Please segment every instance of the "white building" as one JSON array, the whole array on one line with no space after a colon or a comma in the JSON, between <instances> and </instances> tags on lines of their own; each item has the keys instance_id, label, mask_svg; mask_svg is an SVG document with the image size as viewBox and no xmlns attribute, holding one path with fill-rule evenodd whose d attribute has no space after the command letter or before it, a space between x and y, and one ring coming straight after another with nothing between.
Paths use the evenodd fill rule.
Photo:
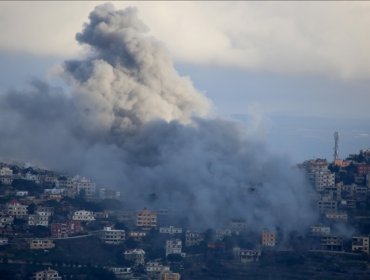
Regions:
<instances>
[{"instance_id":1,"label":"white building","mask_svg":"<svg viewBox=\"0 0 370 280\"><path fill-rule=\"evenodd\" d=\"M170 271L170 267L169 266L165 266L163 265L159 262L153 261L151 261L146 263L146 269L145 267L146 272L151 273L159 273L163 271Z\"/></svg>"},{"instance_id":2,"label":"white building","mask_svg":"<svg viewBox=\"0 0 370 280\"><path fill-rule=\"evenodd\" d=\"M126 278L131 276L133 272L131 268L129 267L108 267L107 269L112 272L114 273L117 278L121 278L126 279Z\"/></svg>"},{"instance_id":3,"label":"white building","mask_svg":"<svg viewBox=\"0 0 370 280\"><path fill-rule=\"evenodd\" d=\"M170 227L160 227L159 232L163 234L171 234L169 235L177 234L181 234L182 232L182 228L178 228L173 226L168 226Z\"/></svg>"},{"instance_id":4,"label":"white building","mask_svg":"<svg viewBox=\"0 0 370 280\"><path fill-rule=\"evenodd\" d=\"M0 238L0 246L7 245L8 243L8 238Z\"/></svg>"},{"instance_id":5,"label":"white building","mask_svg":"<svg viewBox=\"0 0 370 280\"><path fill-rule=\"evenodd\" d=\"M136 265L144 264L145 262L145 251L142 249L129 249L131 250L127 250L124 252L124 256L125 260L131 261Z\"/></svg>"},{"instance_id":6,"label":"white building","mask_svg":"<svg viewBox=\"0 0 370 280\"><path fill-rule=\"evenodd\" d=\"M79 194L83 192L84 193L86 197L90 198L94 196L95 196L96 190L96 184L89 179L88 179L84 177L78 179L76 185L77 189L77 193Z\"/></svg>"},{"instance_id":7,"label":"white building","mask_svg":"<svg viewBox=\"0 0 370 280\"><path fill-rule=\"evenodd\" d=\"M166 241L166 256L167 256L171 254L182 254L182 241L179 239L171 239Z\"/></svg>"},{"instance_id":8,"label":"white building","mask_svg":"<svg viewBox=\"0 0 370 280\"><path fill-rule=\"evenodd\" d=\"M0 175L1 177L5 176L9 177L13 176L13 172L12 169L11 169L7 167L2 167L0 170Z\"/></svg>"},{"instance_id":9,"label":"white building","mask_svg":"<svg viewBox=\"0 0 370 280\"><path fill-rule=\"evenodd\" d=\"M114 245L122 243L125 239L125 230L117 230L113 229L110 227L104 227L104 229L99 232L99 236L101 240L108 244L114 244Z\"/></svg>"},{"instance_id":10,"label":"white building","mask_svg":"<svg viewBox=\"0 0 370 280\"><path fill-rule=\"evenodd\" d=\"M41 216L37 214L33 214L35 215L28 215L28 225L33 226L43 226L48 227L49 225L49 216Z\"/></svg>"},{"instance_id":11,"label":"white building","mask_svg":"<svg viewBox=\"0 0 370 280\"><path fill-rule=\"evenodd\" d=\"M28 215L28 210L26 205L23 205L18 202L15 199L7 204L7 211L9 215L15 217L19 218L23 218Z\"/></svg>"},{"instance_id":12,"label":"white building","mask_svg":"<svg viewBox=\"0 0 370 280\"><path fill-rule=\"evenodd\" d=\"M40 271L35 273L35 274L33 279L36 280L62 280L62 279L61 275L60 277L58 271L49 268L46 270Z\"/></svg>"},{"instance_id":13,"label":"white building","mask_svg":"<svg viewBox=\"0 0 370 280\"><path fill-rule=\"evenodd\" d=\"M185 236L185 246L187 247L192 246L196 246L200 245L200 244L204 239L204 234L199 232L194 232L187 230Z\"/></svg>"},{"instance_id":14,"label":"white building","mask_svg":"<svg viewBox=\"0 0 370 280\"><path fill-rule=\"evenodd\" d=\"M73 220L84 221L93 221L95 220L93 212L84 210L78 210L80 211L75 211L73 216L72 218Z\"/></svg>"}]
</instances>

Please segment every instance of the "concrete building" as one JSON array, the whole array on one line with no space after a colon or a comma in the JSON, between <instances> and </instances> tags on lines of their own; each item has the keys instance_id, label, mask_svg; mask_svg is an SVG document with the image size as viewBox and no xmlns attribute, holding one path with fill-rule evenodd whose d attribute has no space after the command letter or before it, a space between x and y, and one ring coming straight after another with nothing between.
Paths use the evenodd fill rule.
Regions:
<instances>
[{"instance_id":1,"label":"concrete building","mask_svg":"<svg viewBox=\"0 0 370 280\"><path fill-rule=\"evenodd\" d=\"M69 220L64 223L52 223L51 226L51 234L52 238L64 238L78 233L82 231L83 229L80 221Z\"/></svg>"},{"instance_id":2,"label":"concrete building","mask_svg":"<svg viewBox=\"0 0 370 280\"><path fill-rule=\"evenodd\" d=\"M275 247L276 245L276 233L272 231L270 231L264 230L261 235L261 242L262 246L271 247Z\"/></svg>"},{"instance_id":3,"label":"concrete building","mask_svg":"<svg viewBox=\"0 0 370 280\"><path fill-rule=\"evenodd\" d=\"M330 235L331 231L330 226L322 225L315 225L310 227L310 234L313 236L321 236Z\"/></svg>"},{"instance_id":4,"label":"concrete building","mask_svg":"<svg viewBox=\"0 0 370 280\"><path fill-rule=\"evenodd\" d=\"M41 226L48 227L49 225L49 216L44 216L36 214L32 214L34 215L28 215L28 225L33 226Z\"/></svg>"},{"instance_id":5,"label":"concrete building","mask_svg":"<svg viewBox=\"0 0 370 280\"><path fill-rule=\"evenodd\" d=\"M34 250L43 249L50 249L55 247L55 245L51 239L34 239L30 240L30 249L36 249Z\"/></svg>"},{"instance_id":6,"label":"concrete building","mask_svg":"<svg viewBox=\"0 0 370 280\"><path fill-rule=\"evenodd\" d=\"M7 239L9 238L0 238L0 246L7 245L9 240Z\"/></svg>"},{"instance_id":7,"label":"concrete building","mask_svg":"<svg viewBox=\"0 0 370 280\"><path fill-rule=\"evenodd\" d=\"M343 249L343 237L339 236L334 236L330 235L332 236L322 236L321 239L321 246L322 250L335 251L342 251Z\"/></svg>"},{"instance_id":8,"label":"concrete building","mask_svg":"<svg viewBox=\"0 0 370 280\"><path fill-rule=\"evenodd\" d=\"M135 264L133 265L143 265L145 262L145 251L142 249L129 249L131 250L127 250L124 252L124 256L125 260L130 261L131 261Z\"/></svg>"},{"instance_id":9,"label":"concrete building","mask_svg":"<svg viewBox=\"0 0 370 280\"><path fill-rule=\"evenodd\" d=\"M331 221L338 222L347 222L348 220L348 214L345 212L341 211L341 212L334 211L330 211L325 214L325 218Z\"/></svg>"},{"instance_id":10,"label":"concrete building","mask_svg":"<svg viewBox=\"0 0 370 280\"><path fill-rule=\"evenodd\" d=\"M98 235L101 240L106 243L109 244L117 245L125 241L125 230L116 230L111 227L104 227L104 229L99 232Z\"/></svg>"},{"instance_id":11,"label":"concrete building","mask_svg":"<svg viewBox=\"0 0 370 280\"><path fill-rule=\"evenodd\" d=\"M118 191L110 189L104 188L100 188L99 191L99 198L102 199L120 199L121 197L121 193Z\"/></svg>"},{"instance_id":12,"label":"concrete building","mask_svg":"<svg viewBox=\"0 0 370 280\"><path fill-rule=\"evenodd\" d=\"M352 251L355 252L363 252L369 254L369 236L355 236L357 237L352 237Z\"/></svg>"},{"instance_id":13,"label":"concrete building","mask_svg":"<svg viewBox=\"0 0 370 280\"><path fill-rule=\"evenodd\" d=\"M79 194L84 193L85 197L90 198L94 197L96 193L96 184L89 179L84 177L80 178L78 177L76 184L77 192Z\"/></svg>"},{"instance_id":14,"label":"concrete building","mask_svg":"<svg viewBox=\"0 0 370 280\"><path fill-rule=\"evenodd\" d=\"M160 227L159 232L163 234L167 234L171 235L178 234L182 234L182 228L178 228L173 226L168 226L170 227Z\"/></svg>"},{"instance_id":15,"label":"concrete building","mask_svg":"<svg viewBox=\"0 0 370 280\"><path fill-rule=\"evenodd\" d=\"M163 271L162 273L161 271L160 278L158 279L163 280L179 280L181 279L181 275L179 273L175 273L170 271Z\"/></svg>"},{"instance_id":16,"label":"concrete building","mask_svg":"<svg viewBox=\"0 0 370 280\"><path fill-rule=\"evenodd\" d=\"M166 248L165 246L166 252L166 256L170 255L171 254L182 254L182 241L179 239L169 239L171 240L166 240Z\"/></svg>"},{"instance_id":17,"label":"concrete building","mask_svg":"<svg viewBox=\"0 0 370 280\"><path fill-rule=\"evenodd\" d=\"M131 277L133 272L131 267L108 267L107 269L115 274L115 276L119 279L127 279L127 277Z\"/></svg>"},{"instance_id":18,"label":"concrete building","mask_svg":"<svg viewBox=\"0 0 370 280\"><path fill-rule=\"evenodd\" d=\"M163 265L159 262L154 261L150 261L146 263L146 265L145 269L147 273L159 273L163 271L170 271L170 267L169 266L165 266Z\"/></svg>"},{"instance_id":19,"label":"concrete building","mask_svg":"<svg viewBox=\"0 0 370 280\"><path fill-rule=\"evenodd\" d=\"M200 245L200 244L204 239L204 234L199 232L195 232L187 230L185 234L185 246L188 247L192 246L196 246Z\"/></svg>"},{"instance_id":20,"label":"concrete building","mask_svg":"<svg viewBox=\"0 0 370 280\"><path fill-rule=\"evenodd\" d=\"M317 202L317 206L320 213L323 214L328 212L332 212L337 210L337 202L333 200L328 200L330 199L323 198Z\"/></svg>"},{"instance_id":21,"label":"concrete building","mask_svg":"<svg viewBox=\"0 0 370 280\"><path fill-rule=\"evenodd\" d=\"M88 222L90 221L94 221L95 219L93 212L84 210L78 210L80 211L75 211L72 218L74 220L80 221L84 221Z\"/></svg>"},{"instance_id":22,"label":"concrete building","mask_svg":"<svg viewBox=\"0 0 370 280\"><path fill-rule=\"evenodd\" d=\"M136 214L136 226L141 228L145 230L148 230L157 226L157 214L154 212L147 210L149 209L144 208L142 211L138 211Z\"/></svg>"},{"instance_id":23,"label":"concrete building","mask_svg":"<svg viewBox=\"0 0 370 280\"><path fill-rule=\"evenodd\" d=\"M249 263L258 262L261 255L261 251L260 250L242 249L238 247L237 247L233 249L233 253L236 260L237 260L241 263Z\"/></svg>"},{"instance_id":24,"label":"concrete building","mask_svg":"<svg viewBox=\"0 0 370 280\"><path fill-rule=\"evenodd\" d=\"M139 241L143 239L142 238L146 236L147 234L147 232L143 231L129 231L128 236L134 239L135 240Z\"/></svg>"},{"instance_id":25,"label":"concrete building","mask_svg":"<svg viewBox=\"0 0 370 280\"><path fill-rule=\"evenodd\" d=\"M36 280L62 280L62 279L61 275L60 277L58 271L49 268L46 270L40 271L35 273L33 279Z\"/></svg>"},{"instance_id":26,"label":"concrete building","mask_svg":"<svg viewBox=\"0 0 370 280\"><path fill-rule=\"evenodd\" d=\"M328 171L319 171L311 174L311 181L318 192L321 192L325 190L326 189L334 189L335 187L335 174Z\"/></svg>"},{"instance_id":27,"label":"concrete building","mask_svg":"<svg viewBox=\"0 0 370 280\"><path fill-rule=\"evenodd\" d=\"M26 205L23 205L18 202L19 201L13 200L7 204L7 213L11 216L18 218L25 218L28 214L28 210Z\"/></svg>"}]
</instances>

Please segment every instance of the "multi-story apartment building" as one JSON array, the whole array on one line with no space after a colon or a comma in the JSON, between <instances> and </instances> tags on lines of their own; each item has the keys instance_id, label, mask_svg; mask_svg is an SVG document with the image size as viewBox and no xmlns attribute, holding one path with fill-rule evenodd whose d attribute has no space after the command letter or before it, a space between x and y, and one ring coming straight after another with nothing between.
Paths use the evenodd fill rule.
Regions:
<instances>
[{"instance_id":1,"label":"multi-story apartment building","mask_svg":"<svg viewBox=\"0 0 370 280\"><path fill-rule=\"evenodd\" d=\"M239 262L244 263L258 262L261 255L261 251L260 250L242 249L238 247L237 247L233 249L233 252L234 256Z\"/></svg>"},{"instance_id":2,"label":"multi-story apartment building","mask_svg":"<svg viewBox=\"0 0 370 280\"><path fill-rule=\"evenodd\" d=\"M145 251L142 249L129 249L131 250L127 250L124 252L124 256L125 260L131 261L136 265L140 265L145 263Z\"/></svg>"},{"instance_id":3,"label":"multi-story apartment building","mask_svg":"<svg viewBox=\"0 0 370 280\"><path fill-rule=\"evenodd\" d=\"M28 211L27 206L25 205L20 204L18 201L14 200L7 204L7 213L11 216L18 218L24 218L26 215L27 217Z\"/></svg>"},{"instance_id":4,"label":"multi-story apartment building","mask_svg":"<svg viewBox=\"0 0 370 280\"><path fill-rule=\"evenodd\" d=\"M117 230L113 229L110 227L103 227L105 228L98 233L100 239L104 241L105 243L110 244L114 244L114 245L122 243L125 239L125 230Z\"/></svg>"},{"instance_id":5,"label":"multi-story apartment building","mask_svg":"<svg viewBox=\"0 0 370 280\"><path fill-rule=\"evenodd\" d=\"M30 241L30 249L50 249L55 247L55 245L51 239L33 239L31 240Z\"/></svg>"},{"instance_id":6,"label":"multi-story apartment building","mask_svg":"<svg viewBox=\"0 0 370 280\"><path fill-rule=\"evenodd\" d=\"M155 228L157 225L157 214L154 212L147 210L149 209L144 208L142 211L138 211L136 214L136 225L137 227L141 227L143 229L148 229Z\"/></svg>"},{"instance_id":7,"label":"multi-story apartment building","mask_svg":"<svg viewBox=\"0 0 370 280\"><path fill-rule=\"evenodd\" d=\"M28 215L28 225L33 226L43 226L48 227L49 225L49 216L44 216L36 214L32 214L34 215Z\"/></svg>"},{"instance_id":8,"label":"multi-story apartment building","mask_svg":"<svg viewBox=\"0 0 370 280\"><path fill-rule=\"evenodd\" d=\"M81 195L82 191L87 198L92 198L96 193L96 184L89 179L84 177L80 178L78 178L77 183L76 181L77 193Z\"/></svg>"},{"instance_id":9,"label":"multi-story apartment building","mask_svg":"<svg viewBox=\"0 0 370 280\"><path fill-rule=\"evenodd\" d=\"M276 245L276 233L272 231L263 230L261 236L261 242L262 246L271 247L275 247Z\"/></svg>"},{"instance_id":10,"label":"multi-story apartment building","mask_svg":"<svg viewBox=\"0 0 370 280\"><path fill-rule=\"evenodd\" d=\"M313 236L321 236L330 235L331 231L331 230L330 226L322 225L315 225L310 227L310 234Z\"/></svg>"},{"instance_id":11,"label":"multi-story apartment building","mask_svg":"<svg viewBox=\"0 0 370 280\"><path fill-rule=\"evenodd\" d=\"M182 228L178 228L173 226L168 226L170 227L160 227L159 232L163 234L167 234L171 235L178 234L182 234Z\"/></svg>"},{"instance_id":12,"label":"multi-story apartment building","mask_svg":"<svg viewBox=\"0 0 370 280\"><path fill-rule=\"evenodd\" d=\"M158 279L163 280L179 280L181 279L181 275L179 273L175 273L170 271L163 271L162 273L161 271L160 278Z\"/></svg>"},{"instance_id":13,"label":"multi-story apartment building","mask_svg":"<svg viewBox=\"0 0 370 280\"><path fill-rule=\"evenodd\" d=\"M188 230L187 230L185 234L185 246L188 247L192 246L196 246L200 245L200 244L204 239L204 234L199 232L195 232Z\"/></svg>"},{"instance_id":14,"label":"multi-story apartment building","mask_svg":"<svg viewBox=\"0 0 370 280\"><path fill-rule=\"evenodd\" d=\"M334 251L342 251L343 249L343 237L330 235L331 236L322 236L321 239L321 247L323 250Z\"/></svg>"},{"instance_id":15,"label":"multi-story apartment building","mask_svg":"<svg viewBox=\"0 0 370 280\"><path fill-rule=\"evenodd\" d=\"M171 239L166 241L166 248L165 246L166 252L166 256L170 255L171 254L182 254L182 241L179 239Z\"/></svg>"},{"instance_id":16,"label":"multi-story apartment building","mask_svg":"<svg viewBox=\"0 0 370 280\"><path fill-rule=\"evenodd\" d=\"M51 226L51 234L52 238L64 238L73 235L82 231L83 229L80 221L69 220L64 223L52 223Z\"/></svg>"},{"instance_id":17,"label":"multi-story apartment building","mask_svg":"<svg viewBox=\"0 0 370 280\"><path fill-rule=\"evenodd\" d=\"M352 237L352 251L355 252L364 252L368 254L369 254L369 236L355 236L357 237Z\"/></svg>"},{"instance_id":18,"label":"multi-story apartment building","mask_svg":"<svg viewBox=\"0 0 370 280\"><path fill-rule=\"evenodd\" d=\"M88 222L90 221L94 221L95 219L93 212L84 210L78 210L80 211L75 211L72 218L74 220L80 221L84 221Z\"/></svg>"},{"instance_id":19,"label":"multi-story apartment building","mask_svg":"<svg viewBox=\"0 0 370 280\"><path fill-rule=\"evenodd\" d=\"M61 275L60 277L58 271L49 268L46 270L40 271L35 273L33 279L36 280L62 280L62 279Z\"/></svg>"}]
</instances>

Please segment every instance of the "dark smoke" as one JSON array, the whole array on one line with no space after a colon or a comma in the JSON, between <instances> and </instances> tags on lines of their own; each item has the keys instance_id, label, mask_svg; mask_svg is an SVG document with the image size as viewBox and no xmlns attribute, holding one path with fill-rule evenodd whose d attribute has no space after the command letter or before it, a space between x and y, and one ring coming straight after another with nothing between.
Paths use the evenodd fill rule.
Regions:
<instances>
[{"instance_id":1,"label":"dark smoke","mask_svg":"<svg viewBox=\"0 0 370 280\"><path fill-rule=\"evenodd\" d=\"M36 80L30 90L9 92L0 100L1 112L0 152L2 156L36 159L45 165L56 169L89 176L104 186L113 186L120 189L133 206L139 208L146 205L152 208L176 208L186 215L194 224L202 227L217 225L234 217L245 218L248 224L257 229L279 225L285 229L299 229L310 223L313 217L307 195L308 188L302 176L291 168L289 162L282 158L270 155L262 145L248 139L243 128L234 122L210 116L211 104L206 98L195 90L190 80L179 76L162 44L147 34L148 28L137 18L137 10L133 8L116 11L112 5L106 4L95 8L82 32L76 35L78 42L90 47L89 53L82 59L65 62L63 75L71 90L67 93Z\"/></svg>"}]
</instances>

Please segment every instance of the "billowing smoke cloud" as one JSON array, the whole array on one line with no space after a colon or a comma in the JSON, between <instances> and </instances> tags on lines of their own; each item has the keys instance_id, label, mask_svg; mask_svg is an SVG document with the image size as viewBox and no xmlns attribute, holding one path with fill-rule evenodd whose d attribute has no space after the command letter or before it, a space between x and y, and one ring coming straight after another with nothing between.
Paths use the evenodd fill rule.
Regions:
<instances>
[{"instance_id":1,"label":"billowing smoke cloud","mask_svg":"<svg viewBox=\"0 0 370 280\"><path fill-rule=\"evenodd\" d=\"M1 134L0 151L3 156L27 158L33 158L53 168L90 176L101 184L120 188L132 207L175 208L186 215L195 225L213 226L235 217L246 219L247 223L257 229L278 225L288 229L306 225L313 217L307 197L307 188L303 177L292 169L285 159L269 155L262 145L249 140L243 128L234 122L210 116L211 105L207 98L195 90L189 79L179 76L162 44L147 34L148 28L137 18L137 10L133 8L116 11L110 3L95 8L82 32L77 34L76 39L90 48L88 54L82 60L65 61L63 75L70 89L68 93L39 81L34 82L30 90L9 92L1 100Z\"/></svg>"}]
</instances>

